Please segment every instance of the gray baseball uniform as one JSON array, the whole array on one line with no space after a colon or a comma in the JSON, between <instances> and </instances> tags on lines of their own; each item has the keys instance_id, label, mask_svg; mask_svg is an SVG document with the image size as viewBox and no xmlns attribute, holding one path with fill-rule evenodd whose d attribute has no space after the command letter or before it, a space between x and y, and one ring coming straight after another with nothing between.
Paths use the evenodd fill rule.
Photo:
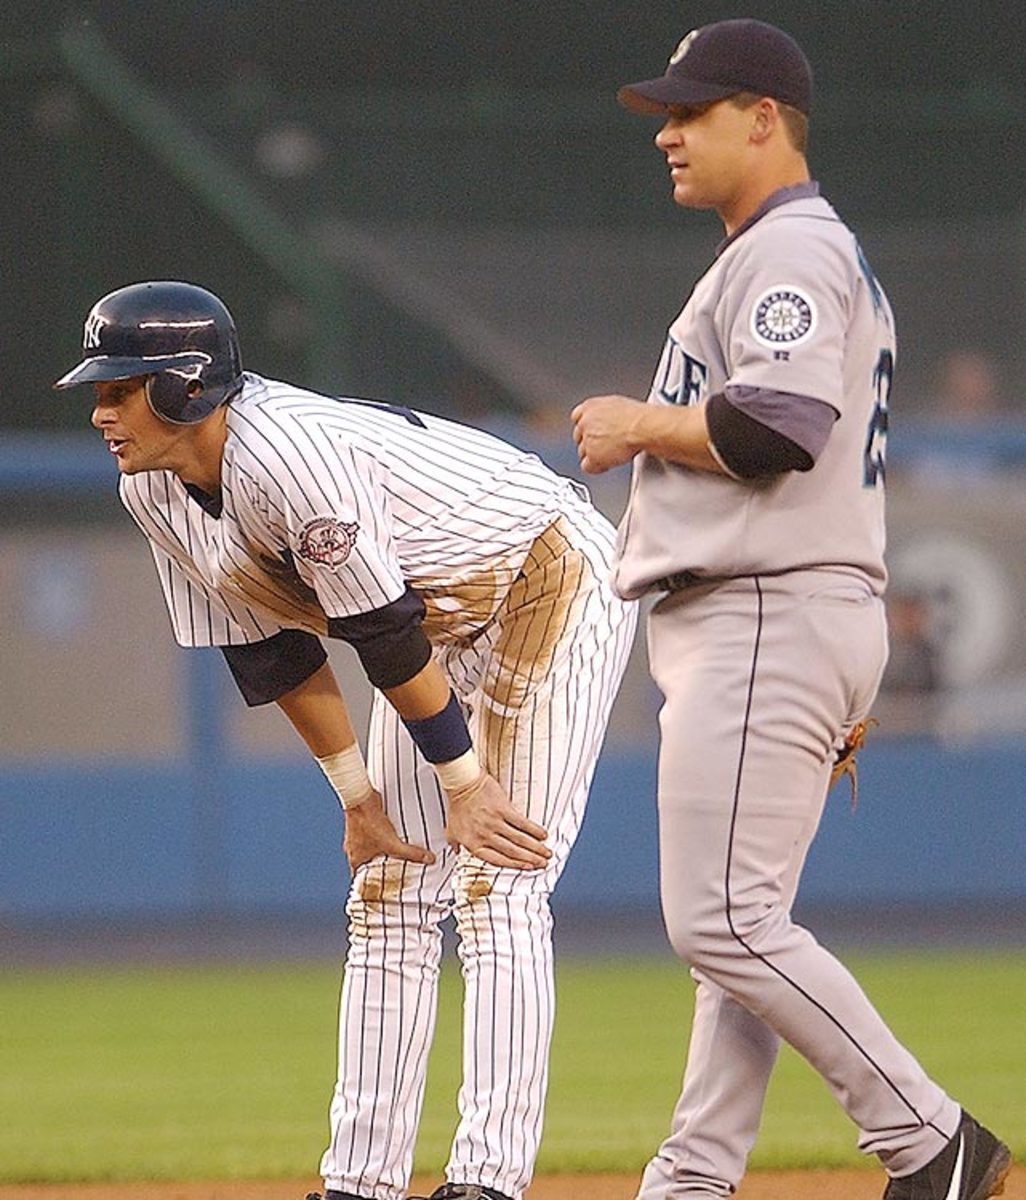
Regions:
<instances>
[{"instance_id":1,"label":"gray baseball uniform","mask_svg":"<svg viewBox=\"0 0 1026 1200\"><path fill-rule=\"evenodd\" d=\"M641 1200L731 1194L743 1174L781 1037L787 1040L819 1070L861 1131L860 1145L900 1175L939 1153L958 1126L960 1110L899 1045L846 970L789 916L807 849L820 819L835 749L847 729L869 712L887 654L884 614L884 438L895 343L891 310L854 237L811 183L777 191L725 244L672 326L648 398L650 404L706 404L715 395L809 450L809 468L746 480L694 470L644 454L637 458L614 579L625 597L664 591L651 613L648 640L653 674L663 693L659 790L662 901L669 937L697 980L696 1009L684 1084L670 1134L644 1172Z\"/></svg>"},{"instance_id":2,"label":"gray baseball uniform","mask_svg":"<svg viewBox=\"0 0 1026 1200\"><path fill-rule=\"evenodd\" d=\"M834 409L838 418L812 472L789 472L755 488L718 475L688 470L642 454L637 460L631 501L615 577L621 595L641 595L657 581L685 569L707 579L825 566L858 576L877 594L885 585L883 481L887 402L895 355L893 323L887 300L850 232L812 184L784 190L756 221L728 241L670 328L649 397L650 403L695 404L727 391L743 410L750 392L774 392L817 399ZM790 417L784 407L767 421L801 441L801 414Z\"/></svg>"}]
</instances>

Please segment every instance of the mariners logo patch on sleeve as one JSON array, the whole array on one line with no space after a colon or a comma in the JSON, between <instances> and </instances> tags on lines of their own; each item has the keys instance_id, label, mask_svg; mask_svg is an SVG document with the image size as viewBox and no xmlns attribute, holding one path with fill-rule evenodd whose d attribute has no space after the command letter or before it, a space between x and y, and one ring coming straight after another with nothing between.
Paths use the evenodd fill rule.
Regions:
<instances>
[{"instance_id":1,"label":"mariners logo patch on sleeve","mask_svg":"<svg viewBox=\"0 0 1026 1200\"><path fill-rule=\"evenodd\" d=\"M335 569L345 563L354 547L359 526L356 522L348 523L327 516L309 520L300 530L297 541L297 554L303 559L316 565Z\"/></svg>"},{"instance_id":2,"label":"mariners logo patch on sleeve","mask_svg":"<svg viewBox=\"0 0 1026 1200\"><path fill-rule=\"evenodd\" d=\"M800 289L792 285L778 285L764 292L757 300L752 310L751 329L757 341L768 347L793 346L807 339L814 331L817 321L816 307L812 299Z\"/></svg>"}]
</instances>

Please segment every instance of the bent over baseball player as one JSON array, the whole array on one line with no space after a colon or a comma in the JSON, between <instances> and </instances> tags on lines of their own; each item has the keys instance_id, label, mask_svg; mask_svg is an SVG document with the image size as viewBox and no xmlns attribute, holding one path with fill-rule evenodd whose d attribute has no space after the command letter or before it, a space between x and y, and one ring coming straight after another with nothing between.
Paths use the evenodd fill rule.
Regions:
<instances>
[{"instance_id":1,"label":"bent over baseball player","mask_svg":"<svg viewBox=\"0 0 1026 1200\"><path fill-rule=\"evenodd\" d=\"M818 825L837 753L867 716L885 663L884 446L896 343L891 308L856 240L810 178L805 153L812 84L808 61L791 37L764 22L730 19L695 30L680 41L663 76L622 87L618 97L627 108L663 119L654 142L665 156L677 204L717 210L727 236L670 328L646 403L618 395L588 398L572 412L583 469L596 473L634 459L632 490L621 529L614 587L624 597L656 596L647 631L651 671L664 696L658 776L662 905L670 941L696 980L696 1003L683 1087L668 1136L644 1171L639 1200L729 1196L739 1184L759 1125L767 1084L783 1038L817 1069L860 1131L860 1148L878 1156L889 1175L885 1200L983 1200L1000 1192L1010 1167L1010 1151L942 1090L895 1038L847 970L790 916L807 848Z\"/></svg>"},{"instance_id":2,"label":"bent over baseball player","mask_svg":"<svg viewBox=\"0 0 1026 1200\"><path fill-rule=\"evenodd\" d=\"M219 645L248 704L278 703L315 756L345 809L345 848L354 874L348 900L349 943L340 1008L338 1080L330 1110L331 1139L320 1165L327 1200L402 1200L408 1187L434 1021L443 918L454 912L465 986L462 1089L447 1176L433 1200L519 1200L531 1178L541 1132L554 1001L549 897L577 835L599 749L633 636L636 606L615 596L608 582L615 533L576 484L555 475L535 457L479 431L408 409L353 399L332 399L243 371L234 322L220 299L191 283L150 282L126 286L98 300L85 320L83 359L54 386L95 385L92 419L119 464L121 498L150 543L177 640L185 646ZM374 689L366 765L321 640L326 635L351 643Z\"/></svg>"}]
</instances>

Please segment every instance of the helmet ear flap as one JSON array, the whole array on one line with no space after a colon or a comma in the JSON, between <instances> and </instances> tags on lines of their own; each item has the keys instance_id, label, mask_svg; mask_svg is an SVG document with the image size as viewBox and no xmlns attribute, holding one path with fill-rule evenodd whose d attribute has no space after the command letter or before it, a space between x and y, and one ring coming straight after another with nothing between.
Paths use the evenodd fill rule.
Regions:
<instances>
[{"instance_id":1,"label":"helmet ear flap","mask_svg":"<svg viewBox=\"0 0 1026 1200\"><path fill-rule=\"evenodd\" d=\"M191 424L203 419L221 402L216 398L212 404L206 394L209 390L198 375L168 370L149 375L146 384L146 395L151 408L161 419L178 424ZM219 389L212 389L215 395Z\"/></svg>"},{"instance_id":2,"label":"helmet ear flap","mask_svg":"<svg viewBox=\"0 0 1026 1200\"><path fill-rule=\"evenodd\" d=\"M201 393L202 387L198 380L185 378L177 372L164 371L147 376L145 388L148 403L157 416L173 423L189 423L185 413L186 405L195 393L193 385L198 385Z\"/></svg>"}]
</instances>

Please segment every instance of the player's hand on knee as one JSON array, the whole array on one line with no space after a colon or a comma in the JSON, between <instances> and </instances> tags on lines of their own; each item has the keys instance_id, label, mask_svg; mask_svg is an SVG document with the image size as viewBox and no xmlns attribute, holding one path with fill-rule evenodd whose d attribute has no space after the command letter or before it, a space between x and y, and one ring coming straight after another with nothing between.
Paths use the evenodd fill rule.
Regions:
<instances>
[{"instance_id":1,"label":"player's hand on knee","mask_svg":"<svg viewBox=\"0 0 1026 1200\"><path fill-rule=\"evenodd\" d=\"M447 837L451 845L463 847L478 858L495 866L529 870L544 868L553 852L544 844L548 834L544 828L528 818L514 807L497 781L483 770L475 782L447 793L448 807Z\"/></svg>"},{"instance_id":2,"label":"player's hand on knee","mask_svg":"<svg viewBox=\"0 0 1026 1200\"><path fill-rule=\"evenodd\" d=\"M417 863L430 864L435 861L435 855L428 849L405 842L399 836L392 822L385 812L380 794L374 791L369 798L358 805L345 809L345 831L343 847L353 873L372 858L382 855Z\"/></svg>"},{"instance_id":3,"label":"player's hand on knee","mask_svg":"<svg viewBox=\"0 0 1026 1200\"><path fill-rule=\"evenodd\" d=\"M620 395L592 396L572 409L573 434L582 468L586 473L597 474L628 462L640 449L635 436L635 427L646 405L632 398Z\"/></svg>"}]
</instances>

